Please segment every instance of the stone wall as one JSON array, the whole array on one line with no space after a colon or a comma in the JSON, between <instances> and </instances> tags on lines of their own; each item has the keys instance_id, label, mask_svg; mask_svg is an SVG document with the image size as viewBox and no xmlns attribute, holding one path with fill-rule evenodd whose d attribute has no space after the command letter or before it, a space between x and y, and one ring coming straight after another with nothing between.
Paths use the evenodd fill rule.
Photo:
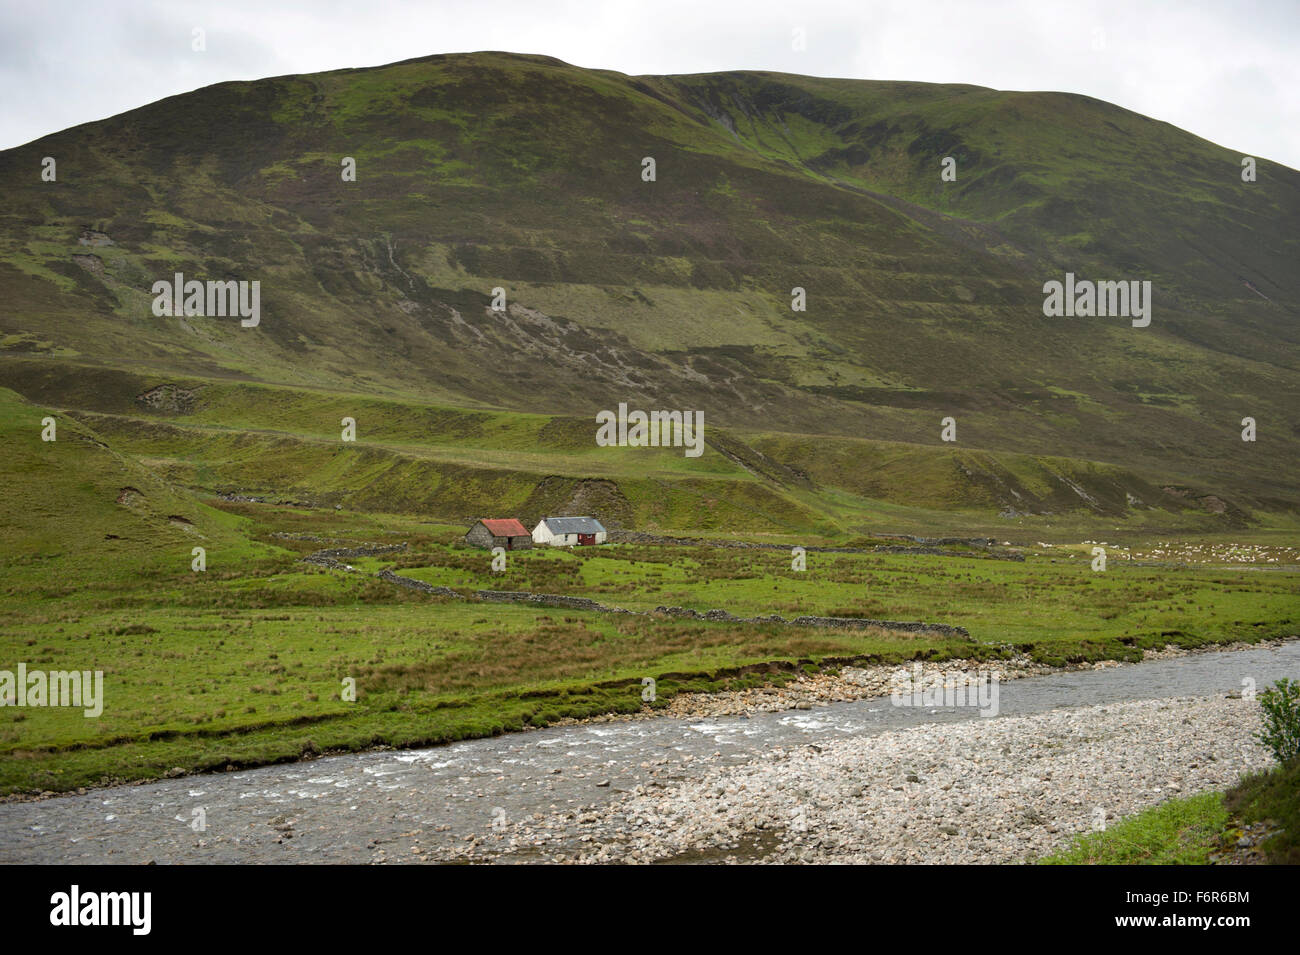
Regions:
<instances>
[{"instance_id":1,"label":"stone wall","mask_svg":"<svg viewBox=\"0 0 1300 955\"><path fill-rule=\"evenodd\" d=\"M711 621L759 624L770 623L833 629L866 629L876 627L889 630L908 632L934 632L945 636L969 639L969 632L964 628L958 626L920 622L907 622L838 617L802 616L788 620L778 614L748 618L737 617L724 610L716 609L703 612L675 606L660 606L653 612L664 615Z\"/></svg>"},{"instance_id":2,"label":"stone wall","mask_svg":"<svg viewBox=\"0 0 1300 955\"><path fill-rule=\"evenodd\" d=\"M775 624L835 629L866 629L876 627L894 631L921 633L927 632L968 639L970 635L964 627L941 624L876 620L861 618L803 616L789 620L778 615L741 618L720 609L701 611L674 606L660 606L650 613L603 605L588 598L574 596L512 591L478 590L469 594L398 575L388 569L375 575L391 583L432 595L504 603L519 603L612 614L657 615L717 622L752 624Z\"/></svg>"},{"instance_id":3,"label":"stone wall","mask_svg":"<svg viewBox=\"0 0 1300 955\"><path fill-rule=\"evenodd\" d=\"M997 542L990 538L928 538L905 535L881 534L880 538L913 541L914 545L884 545L868 548L805 546L804 550L809 553L869 554L879 553L928 555L1024 561L1023 554L1015 551L997 551L988 549ZM691 546L705 546L749 550L768 550L790 552L792 545L737 540L672 537L633 531L611 531L607 540L611 543L622 543ZM968 545L979 549L972 552L965 552L940 549L942 545Z\"/></svg>"},{"instance_id":4,"label":"stone wall","mask_svg":"<svg viewBox=\"0 0 1300 955\"><path fill-rule=\"evenodd\" d=\"M406 543L389 545L371 544L348 548L336 548L317 551L303 558L302 561L335 569L350 569L341 562L345 560L405 551L407 547Z\"/></svg>"}]
</instances>

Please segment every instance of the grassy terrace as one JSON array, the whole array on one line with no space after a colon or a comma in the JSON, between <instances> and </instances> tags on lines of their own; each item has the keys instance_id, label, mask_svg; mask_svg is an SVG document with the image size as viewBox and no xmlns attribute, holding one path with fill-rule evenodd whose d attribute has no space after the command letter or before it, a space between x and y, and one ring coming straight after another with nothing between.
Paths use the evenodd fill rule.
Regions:
<instances>
[{"instance_id":1,"label":"grassy terrace","mask_svg":"<svg viewBox=\"0 0 1300 955\"><path fill-rule=\"evenodd\" d=\"M592 418L455 407L411 399L381 398L171 375L161 376L56 362L0 359L0 385L8 384L0 415L62 415L171 484L202 491L227 490L374 512L417 514L459 522L468 515L557 513L581 490L586 509L627 527L797 542L837 542L877 530L944 536L1033 536L1029 540L1142 539L1169 532L1185 538L1240 528L1298 539L1300 526L1293 510L1258 511L1253 519L1233 502L1220 514L1178 475L1153 475L1087 459L1028 455L959 445L940 447L863 438L729 430L707 425L708 444L701 458L686 457L680 448L597 448ZM340 443L340 422L347 416L357 421L357 442ZM996 516L1010 502L1019 512L1012 521Z\"/></svg>"}]
</instances>

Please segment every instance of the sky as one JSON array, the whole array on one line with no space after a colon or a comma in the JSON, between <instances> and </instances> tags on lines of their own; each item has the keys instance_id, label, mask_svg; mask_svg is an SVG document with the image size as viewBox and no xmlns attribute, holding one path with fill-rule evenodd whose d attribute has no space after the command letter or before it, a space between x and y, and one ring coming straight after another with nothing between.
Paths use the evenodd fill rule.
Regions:
<instances>
[{"instance_id":1,"label":"sky","mask_svg":"<svg viewBox=\"0 0 1300 955\"><path fill-rule=\"evenodd\" d=\"M1072 3L1061 0L620 0L565 2L541 0L201 0L169 2L158 0L0 0L0 148L14 147L53 132L217 82L381 64L439 53L498 50L549 55L580 66L645 75L751 69L864 79L967 83L1001 89L1065 91L1086 94L1175 125L1236 152L1300 167L1300 0L1096 0ZM202 30L203 50L196 50L195 30Z\"/></svg>"}]
</instances>

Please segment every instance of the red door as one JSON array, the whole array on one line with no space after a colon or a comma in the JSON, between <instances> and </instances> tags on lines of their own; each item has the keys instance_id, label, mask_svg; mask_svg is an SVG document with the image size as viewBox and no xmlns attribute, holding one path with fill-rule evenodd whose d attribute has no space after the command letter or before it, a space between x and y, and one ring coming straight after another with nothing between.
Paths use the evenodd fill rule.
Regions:
<instances>
[{"instance_id":1,"label":"red door","mask_svg":"<svg viewBox=\"0 0 1300 955\"><path fill-rule=\"evenodd\" d=\"M579 545L595 545L595 534L578 534L578 541Z\"/></svg>"}]
</instances>

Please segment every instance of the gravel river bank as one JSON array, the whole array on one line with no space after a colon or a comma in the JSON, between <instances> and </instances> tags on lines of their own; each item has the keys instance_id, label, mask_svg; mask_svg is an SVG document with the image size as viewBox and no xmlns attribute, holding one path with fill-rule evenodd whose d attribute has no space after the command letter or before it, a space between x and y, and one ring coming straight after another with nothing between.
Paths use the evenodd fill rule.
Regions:
<instances>
[{"instance_id":1,"label":"gravel river bank","mask_svg":"<svg viewBox=\"0 0 1300 955\"><path fill-rule=\"evenodd\" d=\"M551 815L521 830L522 839L497 832L473 846L476 853L494 854L502 844L549 845L577 824L591 848L571 857L580 862L642 862L681 859L822 863L1005 863L1031 860L1067 845L1074 836L1174 797L1232 785L1243 771L1268 765L1270 757L1250 736L1259 711L1256 702L1219 696L1131 702L1055 710L1028 716L924 726L773 751L742 766L704 767L698 779L639 786L624 800L595 812Z\"/></svg>"}]
</instances>

